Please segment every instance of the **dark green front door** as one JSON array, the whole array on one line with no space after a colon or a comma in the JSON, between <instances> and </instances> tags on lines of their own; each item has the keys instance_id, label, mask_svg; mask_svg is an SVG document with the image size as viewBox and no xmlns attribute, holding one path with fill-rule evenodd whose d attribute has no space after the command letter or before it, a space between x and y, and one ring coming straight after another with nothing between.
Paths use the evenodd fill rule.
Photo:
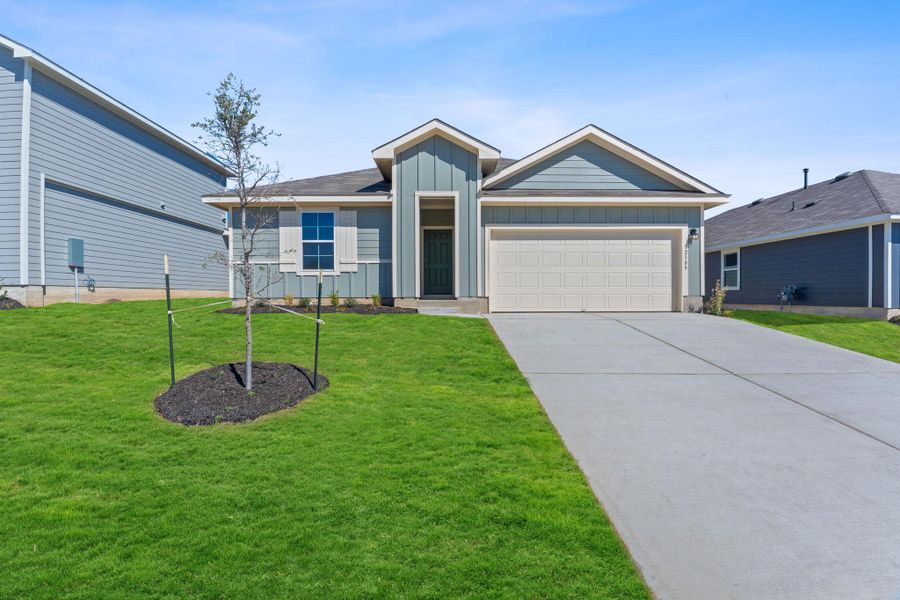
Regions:
<instances>
[{"instance_id":1,"label":"dark green front door","mask_svg":"<svg viewBox=\"0 0 900 600\"><path fill-rule=\"evenodd\" d=\"M424 274L423 281L423 295L453 295L452 231L448 229L425 229L423 239Z\"/></svg>"}]
</instances>

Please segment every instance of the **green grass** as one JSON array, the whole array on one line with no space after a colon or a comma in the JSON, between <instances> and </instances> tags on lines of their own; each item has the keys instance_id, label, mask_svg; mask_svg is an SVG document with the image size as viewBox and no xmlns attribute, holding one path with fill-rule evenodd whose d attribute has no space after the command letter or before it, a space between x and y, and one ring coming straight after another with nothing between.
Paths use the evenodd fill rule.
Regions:
<instances>
[{"instance_id":1,"label":"green grass","mask_svg":"<svg viewBox=\"0 0 900 600\"><path fill-rule=\"evenodd\" d=\"M743 311L734 311L733 316L739 319L877 357L897 362L900 361L900 327L886 321L847 317L823 316L783 312Z\"/></svg>"},{"instance_id":2,"label":"green grass","mask_svg":"<svg viewBox=\"0 0 900 600\"><path fill-rule=\"evenodd\" d=\"M153 399L167 387L168 373L164 305L158 301L90 306L68 305L0 312L0 597L45 598L132 598L491 597L648 598L648 591L580 473L523 378L485 321L408 315L327 315L320 368L331 378L332 388L296 407L248 424L189 428L164 421L153 412ZM242 357L241 316L214 314L207 309L177 315L176 344L178 377ZM256 359L312 364L312 322L278 314L255 316ZM180 308L203 301L178 301Z\"/></svg>"}]
</instances>

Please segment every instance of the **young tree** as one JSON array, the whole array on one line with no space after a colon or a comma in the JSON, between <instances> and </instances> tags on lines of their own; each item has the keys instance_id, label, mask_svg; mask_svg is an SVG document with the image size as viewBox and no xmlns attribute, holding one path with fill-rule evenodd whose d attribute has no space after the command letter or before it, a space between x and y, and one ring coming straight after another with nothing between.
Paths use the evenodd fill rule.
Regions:
<instances>
[{"instance_id":1,"label":"young tree","mask_svg":"<svg viewBox=\"0 0 900 600\"><path fill-rule=\"evenodd\" d=\"M233 171L240 218L240 235L239 256L233 263L245 293L245 370L244 383L247 391L252 390L252 350L253 346L252 325L252 310L255 294L252 258L257 234L263 228L272 223L275 217L270 213L252 209L265 196L277 195L275 189L279 174L278 167L265 163L257 153L259 149L268 145L269 138L279 134L254 122L260 105L260 95L247 87L230 72L211 95L214 103L214 116L191 124L202 132L198 141ZM233 238L229 243L236 246Z\"/></svg>"}]
</instances>

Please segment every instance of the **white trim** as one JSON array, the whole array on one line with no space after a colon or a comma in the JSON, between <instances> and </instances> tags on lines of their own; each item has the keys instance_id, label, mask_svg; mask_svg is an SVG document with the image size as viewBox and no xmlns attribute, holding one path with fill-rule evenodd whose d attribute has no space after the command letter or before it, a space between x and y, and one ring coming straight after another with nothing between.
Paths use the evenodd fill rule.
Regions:
<instances>
[{"instance_id":1,"label":"white trim","mask_svg":"<svg viewBox=\"0 0 900 600\"><path fill-rule=\"evenodd\" d=\"M720 251L720 283L723 289L730 291L740 291L741 287L741 247L735 247ZM737 277L737 286L727 286L725 282L725 273L726 269L725 264L725 254L737 254L737 263L735 267L728 267L727 270L735 270Z\"/></svg>"},{"instance_id":2,"label":"white trim","mask_svg":"<svg viewBox=\"0 0 900 600\"><path fill-rule=\"evenodd\" d=\"M19 284L24 286L29 284L29 206L31 117L32 99L32 67L29 61L25 59L23 72L22 87L21 131L20 156L20 189L19 200L20 204L19 227Z\"/></svg>"},{"instance_id":3,"label":"white trim","mask_svg":"<svg viewBox=\"0 0 900 600\"><path fill-rule=\"evenodd\" d=\"M333 268L330 270L325 270L321 271L323 275L330 276L340 276L339 265L340 257L337 237L338 219L338 209L330 207L308 207L307 212L323 213L326 212L332 213L334 221L333 230L333 240L322 240L311 243L332 243L334 248L333 259ZM299 234L296 271L296 274L300 276L307 275L319 275L320 269L302 269L303 255L303 245L304 241L303 236L302 218L303 210L298 208L297 212L298 216Z\"/></svg>"},{"instance_id":4,"label":"white trim","mask_svg":"<svg viewBox=\"0 0 900 600\"><path fill-rule=\"evenodd\" d=\"M359 204L379 206L387 206L392 204L391 195L368 196L282 196L260 197L252 202L252 206L289 206L313 204L318 205L332 205ZM239 198L232 196L202 196L202 203L225 209L229 207L238 207L240 203Z\"/></svg>"},{"instance_id":5,"label":"white trim","mask_svg":"<svg viewBox=\"0 0 900 600\"><path fill-rule=\"evenodd\" d=\"M436 135L448 140L477 155L478 159L486 159L481 168L487 168L489 164L496 165L500 155L499 150L438 119L433 119L428 122L372 150L373 159L384 176L393 175L393 166L396 154L405 150L424 140Z\"/></svg>"},{"instance_id":6,"label":"white trim","mask_svg":"<svg viewBox=\"0 0 900 600\"><path fill-rule=\"evenodd\" d=\"M728 203L728 196L720 195L712 195L705 197L680 198L668 196L639 197L629 196L534 196L481 196L481 202L487 206L520 205L536 204L541 205L570 205L574 206L587 205L634 205L641 206L645 205L662 206L699 206L705 208L719 206Z\"/></svg>"},{"instance_id":7,"label":"white trim","mask_svg":"<svg viewBox=\"0 0 900 600\"><path fill-rule=\"evenodd\" d=\"M892 308L892 243L891 245L892 233L891 220L884 221L884 251L885 255L884 264L885 271L884 282L884 308L888 309Z\"/></svg>"},{"instance_id":8,"label":"white trim","mask_svg":"<svg viewBox=\"0 0 900 600\"><path fill-rule=\"evenodd\" d=\"M705 251L712 252L726 248L750 246L826 233L852 229L869 225L882 223L893 220L900 220L900 215L886 215L885 214L849 220L831 224L786 232L773 234L720 244L710 245Z\"/></svg>"},{"instance_id":9,"label":"white trim","mask_svg":"<svg viewBox=\"0 0 900 600\"><path fill-rule=\"evenodd\" d=\"M431 228L443 229L452 228L454 232L453 237L453 294L454 298L459 298L459 276L460 266L459 229L460 225L459 216L459 191L416 191L414 195L414 210L415 242L414 257L415 261L414 298L422 298L423 292L421 283L422 243L422 229ZM448 199L453 197L454 207L454 225L424 226L420 225L421 199Z\"/></svg>"},{"instance_id":10,"label":"white trim","mask_svg":"<svg viewBox=\"0 0 900 600\"><path fill-rule=\"evenodd\" d=\"M490 257L490 244L494 230L513 231L519 230L524 231L538 229L550 231L554 230L569 231L611 231L615 232L632 231L638 232L655 231L668 231L674 233L673 240L679 249L683 249L689 234L689 227L680 225L649 225L645 226L612 224L593 224L589 225L581 224L562 225L526 224L493 224L485 227L485 237L488 248L488 256ZM689 263L686 259L683 252L678 252L678 261L681 265L681 274L677 288L673 287L673 312L682 312L684 303L684 297L689 289ZM490 299L490 259L485 264L485 297ZM673 251L672 260L673 279L678 276L675 272L676 257Z\"/></svg>"},{"instance_id":11,"label":"white trim","mask_svg":"<svg viewBox=\"0 0 900 600\"><path fill-rule=\"evenodd\" d=\"M233 222L233 210L228 208L228 234L229 240L228 263L229 289L229 298L235 298L234 287L234 248L235 242Z\"/></svg>"},{"instance_id":12,"label":"white trim","mask_svg":"<svg viewBox=\"0 0 900 600\"><path fill-rule=\"evenodd\" d=\"M45 200L46 178L45 173L41 172L39 176L40 177L39 202L39 232L40 272L40 276L41 286L46 286L46 259L45 236Z\"/></svg>"},{"instance_id":13,"label":"white trim","mask_svg":"<svg viewBox=\"0 0 900 600\"><path fill-rule=\"evenodd\" d=\"M118 101L35 51L0 34L0 45L13 50L13 57L24 59L26 65L37 67L40 71L73 90L140 127L159 137L205 164L212 167L221 174L231 176L235 175L226 166L200 149Z\"/></svg>"},{"instance_id":14,"label":"white trim","mask_svg":"<svg viewBox=\"0 0 900 600\"><path fill-rule=\"evenodd\" d=\"M872 226L868 225L868 234L867 239L868 243L867 248L867 305L870 309L873 305L873 259L873 237Z\"/></svg>"},{"instance_id":15,"label":"white trim","mask_svg":"<svg viewBox=\"0 0 900 600\"><path fill-rule=\"evenodd\" d=\"M706 295L705 264L705 215L704 211L701 211L701 221L699 229L700 241L700 296L703 297Z\"/></svg>"},{"instance_id":16,"label":"white trim","mask_svg":"<svg viewBox=\"0 0 900 600\"><path fill-rule=\"evenodd\" d=\"M390 231L392 244L391 245L391 289L392 297L398 297L398 270L397 266L398 248L398 241L400 228L397 221L398 213L397 206L398 208L397 171L397 166L395 163L392 167L392 196L393 200L391 203L391 229Z\"/></svg>"},{"instance_id":17,"label":"white trim","mask_svg":"<svg viewBox=\"0 0 900 600\"><path fill-rule=\"evenodd\" d=\"M482 204L479 197L482 184L481 170L479 168L476 185L477 193L475 202L476 206L476 224L474 231L476 238L476 283L475 296L482 297L483 289L484 237L483 236L484 232L482 224Z\"/></svg>"},{"instance_id":18,"label":"white trim","mask_svg":"<svg viewBox=\"0 0 900 600\"><path fill-rule=\"evenodd\" d=\"M635 147L594 125L588 125L541 149L485 179L484 185L490 187L505 180L529 167L542 161L584 140L588 140L684 189L689 189L711 194L722 194L718 190L679 170L640 149Z\"/></svg>"}]
</instances>

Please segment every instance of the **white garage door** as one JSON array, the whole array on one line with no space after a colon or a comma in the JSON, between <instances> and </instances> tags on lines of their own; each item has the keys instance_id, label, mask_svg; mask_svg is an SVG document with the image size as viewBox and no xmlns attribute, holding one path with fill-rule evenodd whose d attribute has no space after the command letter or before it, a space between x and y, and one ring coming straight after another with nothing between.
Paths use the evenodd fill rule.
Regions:
<instances>
[{"instance_id":1,"label":"white garage door","mask_svg":"<svg viewBox=\"0 0 900 600\"><path fill-rule=\"evenodd\" d=\"M490 311L669 311L673 310L672 235L664 232L638 232L568 231L535 229L527 231L493 231L490 246Z\"/></svg>"}]
</instances>

